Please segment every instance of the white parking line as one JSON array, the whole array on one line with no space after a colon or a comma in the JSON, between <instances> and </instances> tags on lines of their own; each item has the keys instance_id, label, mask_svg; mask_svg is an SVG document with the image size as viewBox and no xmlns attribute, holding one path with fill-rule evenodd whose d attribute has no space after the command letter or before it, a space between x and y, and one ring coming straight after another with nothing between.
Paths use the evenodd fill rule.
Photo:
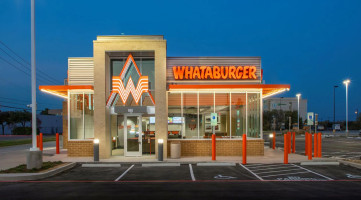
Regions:
<instances>
[{"instance_id":1,"label":"white parking line","mask_svg":"<svg viewBox=\"0 0 361 200\"><path fill-rule=\"evenodd\" d=\"M194 181L196 180L193 172L192 165L193 164L189 164L190 174L193 182Z\"/></svg>"},{"instance_id":2,"label":"white parking line","mask_svg":"<svg viewBox=\"0 0 361 200\"><path fill-rule=\"evenodd\" d=\"M251 169L251 168L255 167L253 168L257 168L262 167L262 168L266 167L279 166L285 166L287 165L273 164L267 164L269 165L257 166L248 166L247 164L247 167Z\"/></svg>"},{"instance_id":3,"label":"white parking line","mask_svg":"<svg viewBox=\"0 0 361 200\"><path fill-rule=\"evenodd\" d=\"M305 170L309 172L317 175L325 178L329 180L334 180L330 178L321 174L314 172L308 169L304 168L300 166L298 166L294 164L291 164Z\"/></svg>"},{"instance_id":4,"label":"white parking line","mask_svg":"<svg viewBox=\"0 0 361 200\"><path fill-rule=\"evenodd\" d=\"M256 174L254 173L245 166L244 165L240 163L240 166L247 170L249 172L260 180L264 180Z\"/></svg>"},{"instance_id":5,"label":"white parking line","mask_svg":"<svg viewBox=\"0 0 361 200\"><path fill-rule=\"evenodd\" d=\"M279 169L285 169L294 168L294 166L280 166L278 167L272 167L272 170ZM258 171L262 171L271 170L269 168L264 168L260 169L253 169L253 171L260 172Z\"/></svg>"},{"instance_id":6,"label":"white parking line","mask_svg":"<svg viewBox=\"0 0 361 200\"><path fill-rule=\"evenodd\" d=\"M272 175L262 176L263 177L268 177L277 176L290 175L299 174L306 173L310 173L306 171L303 172L290 173L282 174L276 174Z\"/></svg>"},{"instance_id":7,"label":"white parking line","mask_svg":"<svg viewBox=\"0 0 361 200\"><path fill-rule=\"evenodd\" d=\"M131 166L121 175L116 179L114 180L117 181L118 181L127 174L127 172L131 170L134 166L133 164L132 166Z\"/></svg>"},{"instance_id":8,"label":"white parking line","mask_svg":"<svg viewBox=\"0 0 361 200\"><path fill-rule=\"evenodd\" d=\"M273 171L261 172L257 174L264 174L278 172L283 172L288 171L301 170L299 169L291 169L287 170L283 170Z\"/></svg>"}]
</instances>

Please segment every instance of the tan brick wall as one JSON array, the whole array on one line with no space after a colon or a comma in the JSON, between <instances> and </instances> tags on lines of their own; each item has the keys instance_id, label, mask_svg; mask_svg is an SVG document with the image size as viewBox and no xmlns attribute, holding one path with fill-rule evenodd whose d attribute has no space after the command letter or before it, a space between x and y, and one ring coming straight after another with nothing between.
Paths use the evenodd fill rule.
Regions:
<instances>
[{"instance_id":1,"label":"tan brick wall","mask_svg":"<svg viewBox=\"0 0 361 200\"><path fill-rule=\"evenodd\" d=\"M67 101L63 101L63 135L62 133L63 139L63 149L67 149L68 137L68 116L67 111L68 113L67 106Z\"/></svg>"},{"instance_id":2,"label":"tan brick wall","mask_svg":"<svg viewBox=\"0 0 361 200\"><path fill-rule=\"evenodd\" d=\"M168 149L170 149L170 144L173 142L181 142L181 156L211 156L212 140L168 140ZM242 140L216 140L216 156L242 156ZM247 155L252 156L264 156L264 139L256 139L254 140L247 140ZM170 156L170 152L168 152L168 156Z\"/></svg>"},{"instance_id":3,"label":"tan brick wall","mask_svg":"<svg viewBox=\"0 0 361 200\"><path fill-rule=\"evenodd\" d=\"M84 157L93 156L93 142L91 141L69 141L67 142L68 152L68 156L71 157Z\"/></svg>"}]
</instances>

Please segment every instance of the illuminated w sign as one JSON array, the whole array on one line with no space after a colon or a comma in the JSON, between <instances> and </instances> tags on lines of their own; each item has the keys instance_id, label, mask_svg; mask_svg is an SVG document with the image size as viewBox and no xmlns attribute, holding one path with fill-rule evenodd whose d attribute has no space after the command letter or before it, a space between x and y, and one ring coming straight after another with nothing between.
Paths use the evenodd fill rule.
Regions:
<instances>
[{"instance_id":1,"label":"illuminated w sign","mask_svg":"<svg viewBox=\"0 0 361 200\"><path fill-rule=\"evenodd\" d=\"M129 94L131 94L136 104L138 104L141 97L143 93L148 93L153 103L154 104L155 104L154 99L148 89L149 89L149 85L148 76L142 76L131 54L130 53L127 59L119 76L114 76L112 79L112 90L110 95L106 103L107 107L109 107L114 106L119 98L119 96L124 104L125 104L129 96ZM138 83L135 87L133 82L132 77L128 76L129 78L127 82L126 87L123 82L128 72L130 75L130 67L133 65L139 77Z\"/></svg>"}]
</instances>

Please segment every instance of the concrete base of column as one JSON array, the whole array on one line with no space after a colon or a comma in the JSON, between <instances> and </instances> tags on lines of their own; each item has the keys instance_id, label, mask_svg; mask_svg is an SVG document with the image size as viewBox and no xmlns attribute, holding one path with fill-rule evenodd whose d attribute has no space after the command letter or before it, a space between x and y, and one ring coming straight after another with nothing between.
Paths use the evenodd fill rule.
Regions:
<instances>
[{"instance_id":1,"label":"concrete base of column","mask_svg":"<svg viewBox=\"0 0 361 200\"><path fill-rule=\"evenodd\" d=\"M42 151L38 150L29 150L27 153L26 159L27 161L27 169L34 169L32 168L40 169L42 166L43 162Z\"/></svg>"}]
</instances>

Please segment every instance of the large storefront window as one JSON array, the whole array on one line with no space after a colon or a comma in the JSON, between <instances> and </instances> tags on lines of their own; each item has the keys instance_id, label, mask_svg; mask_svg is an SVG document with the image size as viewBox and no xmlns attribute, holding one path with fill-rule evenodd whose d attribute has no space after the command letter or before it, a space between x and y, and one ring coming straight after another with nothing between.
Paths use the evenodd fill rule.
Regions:
<instances>
[{"instance_id":1,"label":"large storefront window","mask_svg":"<svg viewBox=\"0 0 361 200\"><path fill-rule=\"evenodd\" d=\"M69 129L70 133L69 135L70 139L90 139L94 138L94 122L93 118L94 114L94 101L93 94L88 92L78 92L69 94Z\"/></svg>"},{"instance_id":2,"label":"large storefront window","mask_svg":"<svg viewBox=\"0 0 361 200\"><path fill-rule=\"evenodd\" d=\"M244 91L234 92L221 92L217 91L211 92L205 92L179 92L175 93L171 92L168 93L168 110L169 114L168 127L169 131L181 130L182 138L189 139L193 139L210 138L214 130L217 137L226 138L240 138L243 134L247 134L248 137L257 138L261 137L260 98L260 92L248 92ZM217 125L213 127L211 125L211 113L216 112L218 114ZM183 124L174 125L175 120L179 115L184 117L178 121Z\"/></svg>"},{"instance_id":3,"label":"large storefront window","mask_svg":"<svg viewBox=\"0 0 361 200\"><path fill-rule=\"evenodd\" d=\"M183 120L181 110L182 112L181 106L182 94L180 93L169 93L168 98L168 131L169 133L168 138L180 138L184 136L183 131Z\"/></svg>"},{"instance_id":4,"label":"large storefront window","mask_svg":"<svg viewBox=\"0 0 361 200\"><path fill-rule=\"evenodd\" d=\"M248 115L248 131L247 136L249 137L253 137L257 138L260 137L260 94L258 93L248 93L247 105L248 109L247 111Z\"/></svg>"},{"instance_id":5,"label":"large storefront window","mask_svg":"<svg viewBox=\"0 0 361 200\"><path fill-rule=\"evenodd\" d=\"M231 123L232 137L241 137L245 132L246 134L246 93L240 93L232 92L231 95Z\"/></svg>"},{"instance_id":6,"label":"large storefront window","mask_svg":"<svg viewBox=\"0 0 361 200\"><path fill-rule=\"evenodd\" d=\"M197 93L184 93L183 96L183 115L185 124L184 133L184 138L190 139L194 138L198 138L198 126L197 103Z\"/></svg>"}]
</instances>

